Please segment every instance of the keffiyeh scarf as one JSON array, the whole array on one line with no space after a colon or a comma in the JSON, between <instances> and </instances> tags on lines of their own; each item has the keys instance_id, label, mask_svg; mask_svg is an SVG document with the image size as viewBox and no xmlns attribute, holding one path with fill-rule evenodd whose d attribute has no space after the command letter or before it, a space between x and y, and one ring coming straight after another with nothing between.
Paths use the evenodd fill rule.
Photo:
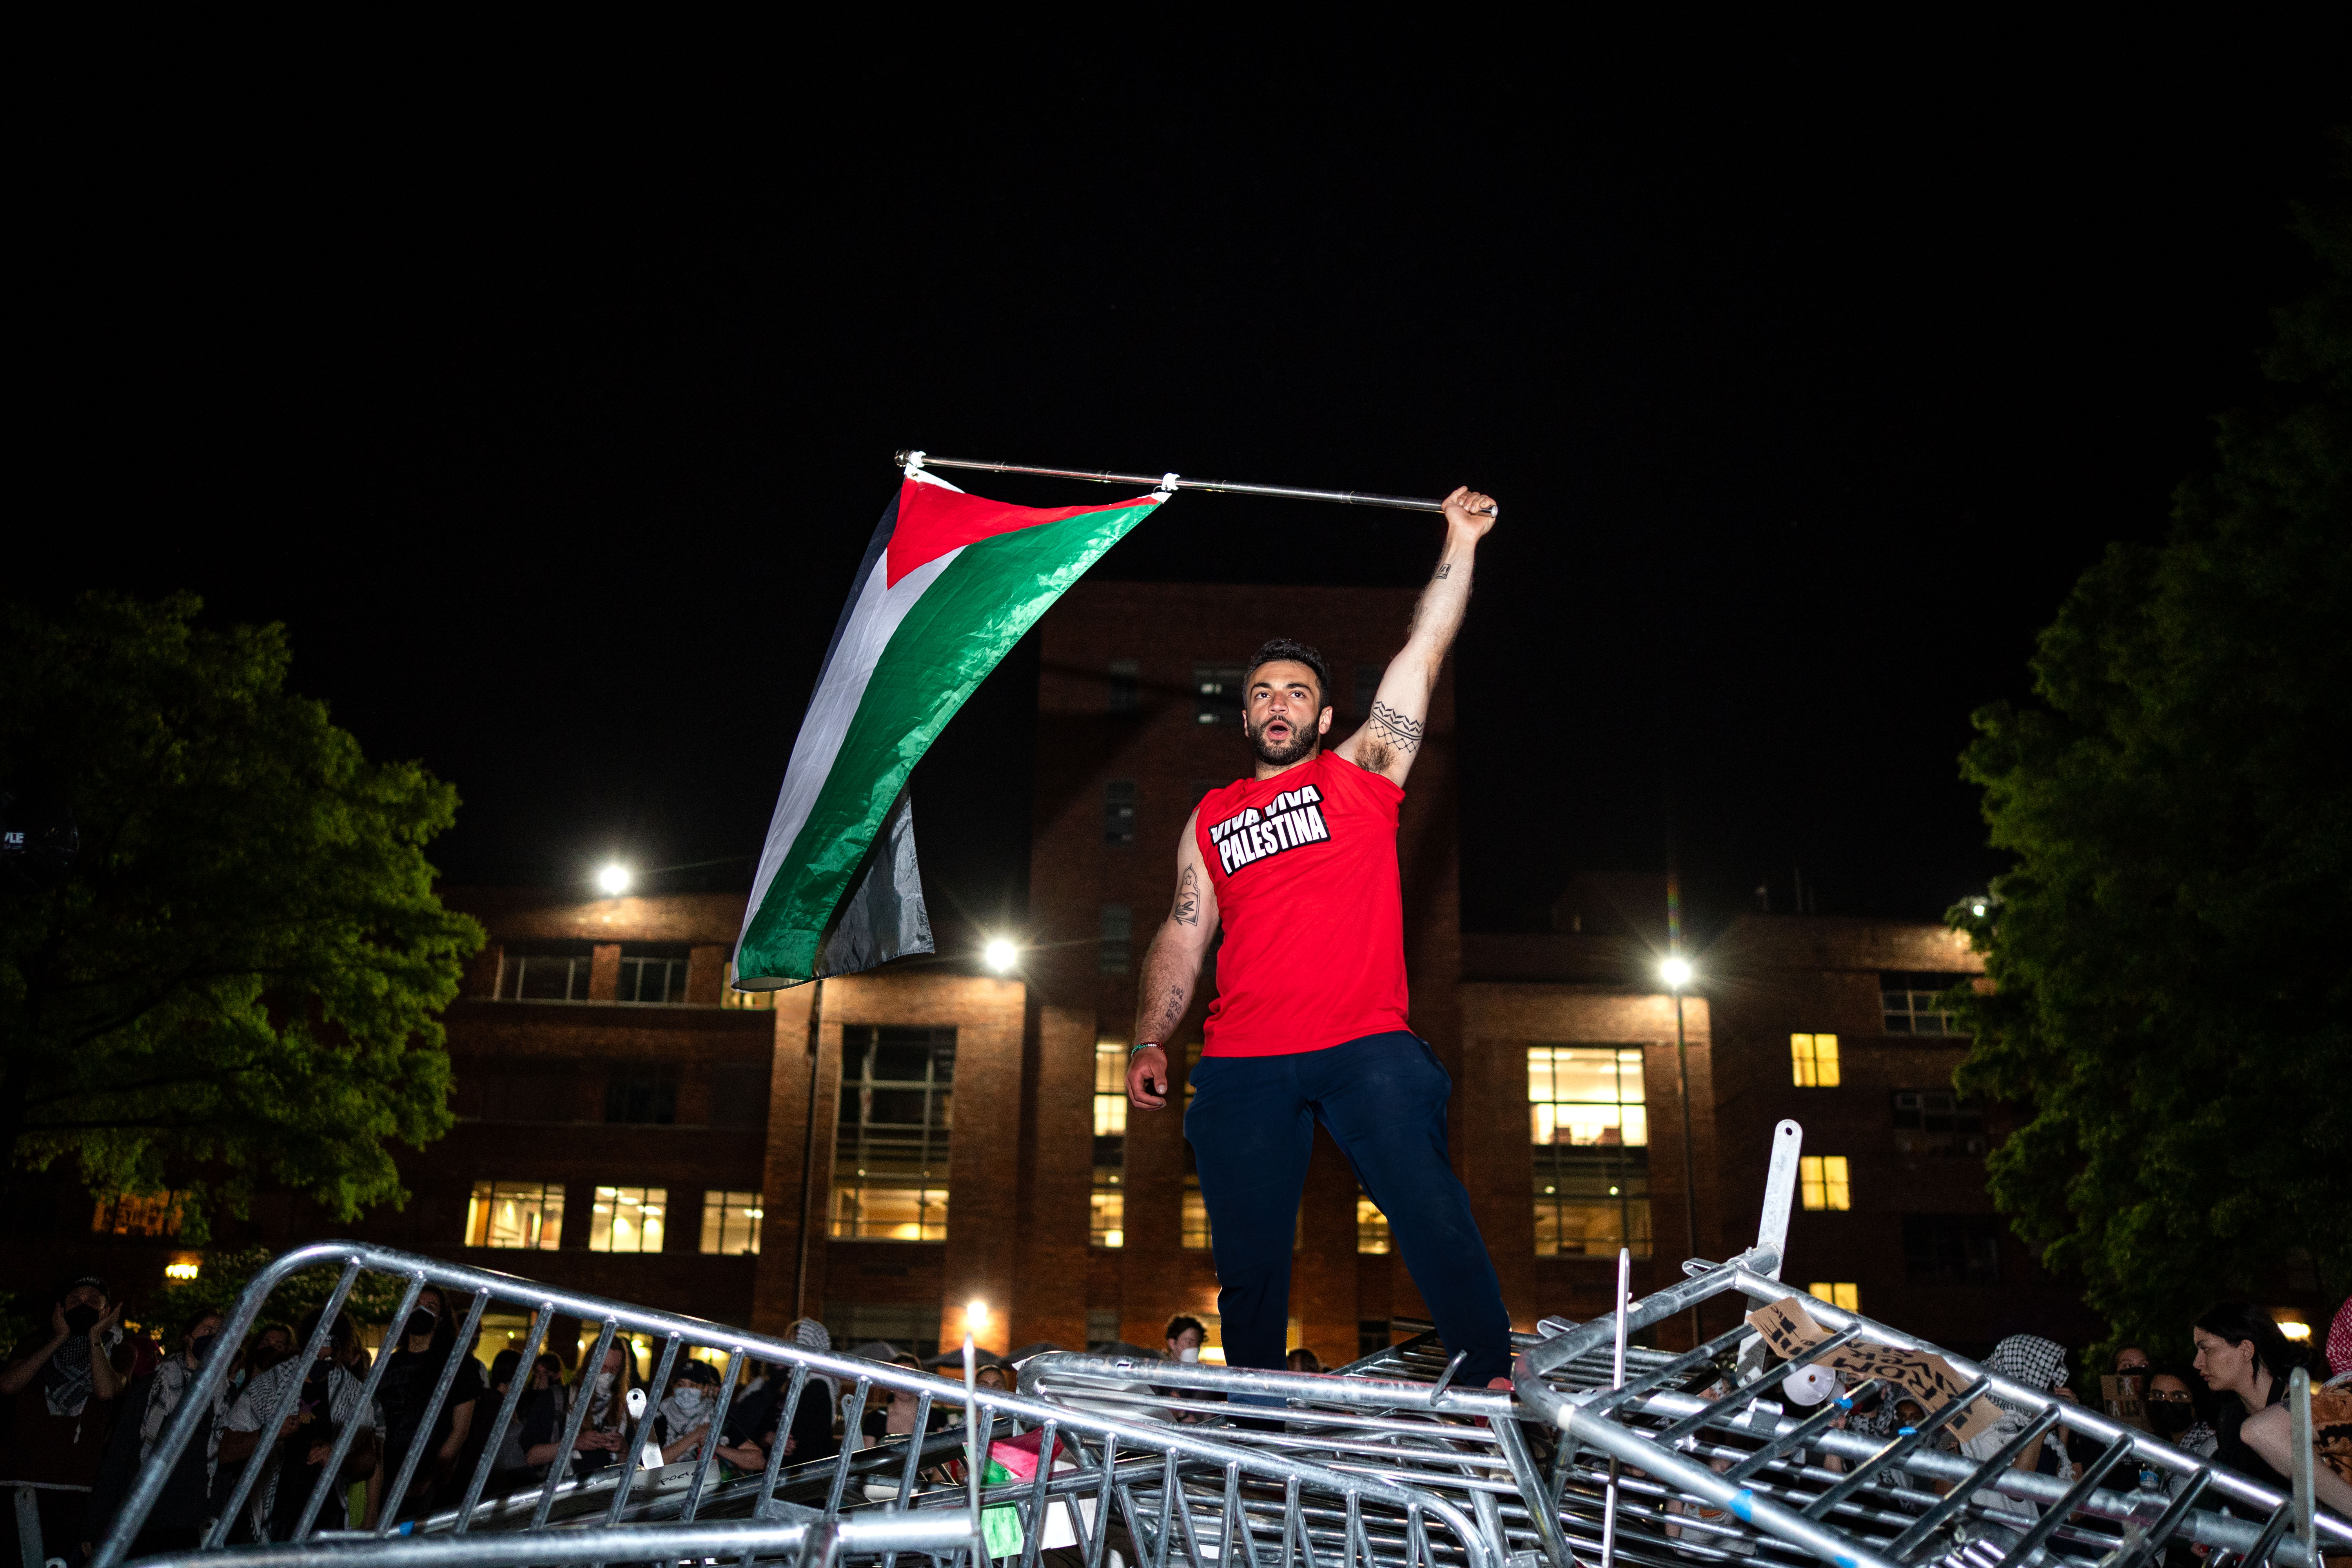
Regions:
<instances>
[{"instance_id":1,"label":"keffiyeh scarf","mask_svg":"<svg viewBox=\"0 0 2352 1568\"><path fill-rule=\"evenodd\" d=\"M48 1412L54 1416L79 1417L94 1390L91 1342L87 1335L71 1332L51 1355L44 1374L44 1392Z\"/></svg>"},{"instance_id":2,"label":"keffiyeh scarf","mask_svg":"<svg viewBox=\"0 0 2352 1568\"><path fill-rule=\"evenodd\" d=\"M147 1400L141 1417L139 1459L142 1466L150 1456L173 1410L177 1407L188 1385L200 1375L197 1368L190 1366L184 1355L173 1355L160 1364L153 1374ZM214 1399L214 1421L209 1428L206 1465L208 1477L217 1476L217 1456L226 1407L226 1390L216 1390Z\"/></svg>"}]
</instances>

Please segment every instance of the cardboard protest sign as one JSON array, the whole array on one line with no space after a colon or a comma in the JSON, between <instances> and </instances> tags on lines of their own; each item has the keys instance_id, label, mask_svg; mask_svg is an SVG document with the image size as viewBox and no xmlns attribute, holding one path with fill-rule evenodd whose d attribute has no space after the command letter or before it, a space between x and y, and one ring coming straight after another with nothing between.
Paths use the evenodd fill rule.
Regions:
<instances>
[{"instance_id":1,"label":"cardboard protest sign","mask_svg":"<svg viewBox=\"0 0 2352 1568\"><path fill-rule=\"evenodd\" d=\"M1833 1351L1814 1363L1840 1373L1851 1387L1871 1377L1883 1380L1912 1397L1931 1416L1964 1393L1968 1385L1939 1355L1856 1341ZM1803 1299L1793 1295L1752 1311L1746 1320L1771 1351L1787 1360L1798 1360L1833 1335L1812 1320L1801 1304ZM1989 1399L1980 1398L1947 1426L1963 1442L1977 1436L1995 1425L2000 1415Z\"/></svg>"},{"instance_id":2,"label":"cardboard protest sign","mask_svg":"<svg viewBox=\"0 0 2352 1568\"><path fill-rule=\"evenodd\" d=\"M2154 1430L2147 1410L2142 1378L2135 1374L2103 1374L2101 1378L2102 1394L2105 1413L2117 1421L2152 1434Z\"/></svg>"}]
</instances>

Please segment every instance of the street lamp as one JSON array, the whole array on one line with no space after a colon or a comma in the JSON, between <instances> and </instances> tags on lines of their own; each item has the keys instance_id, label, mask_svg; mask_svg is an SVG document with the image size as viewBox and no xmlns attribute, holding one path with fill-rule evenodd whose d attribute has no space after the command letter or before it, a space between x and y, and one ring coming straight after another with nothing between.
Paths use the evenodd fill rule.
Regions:
<instances>
[{"instance_id":1,"label":"street lamp","mask_svg":"<svg viewBox=\"0 0 2352 1568\"><path fill-rule=\"evenodd\" d=\"M1687 1238L1692 1257L1697 1255L1695 1163L1687 1070L1687 1053L1685 1023L1684 993L1695 976L1692 964L1678 953L1671 953L1660 964L1660 973L1674 994L1676 1031L1678 1100L1681 1112ZM1702 1343L1699 1309L1695 1302L1690 1311L1694 1351Z\"/></svg>"},{"instance_id":2,"label":"street lamp","mask_svg":"<svg viewBox=\"0 0 2352 1568\"><path fill-rule=\"evenodd\" d=\"M990 967L1001 973L1008 972L1013 967L1018 952L1013 942L1006 938L1000 937L989 941L985 945L983 957Z\"/></svg>"},{"instance_id":3,"label":"street lamp","mask_svg":"<svg viewBox=\"0 0 2352 1568\"><path fill-rule=\"evenodd\" d=\"M627 891L631 884L631 872L624 866L616 862L605 865L597 874L596 880L599 889L609 896L616 897Z\"/></svg>"}]
</instances>

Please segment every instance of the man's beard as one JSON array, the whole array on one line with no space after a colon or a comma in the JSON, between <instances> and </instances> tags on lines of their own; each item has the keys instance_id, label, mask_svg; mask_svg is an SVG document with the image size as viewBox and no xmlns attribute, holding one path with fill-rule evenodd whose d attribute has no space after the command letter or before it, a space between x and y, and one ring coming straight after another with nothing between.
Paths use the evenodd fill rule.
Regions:
<instances>
[{"instance_id":1,"label":"man's beard","mask_svg":"<svg viewBox=\"0 0 2352 1568\"><path fill-rule=\"evenodd\" d=\"M1279 768L1291 766L1310 757L1319 746L1320 735L1312 727L1304 729L1293 726L1288 742L1278 745L1267 742L1263 726L1252 728L1245 724L1245 734L1258 761L1267 765Z\"/></svg>"}]
</instances>

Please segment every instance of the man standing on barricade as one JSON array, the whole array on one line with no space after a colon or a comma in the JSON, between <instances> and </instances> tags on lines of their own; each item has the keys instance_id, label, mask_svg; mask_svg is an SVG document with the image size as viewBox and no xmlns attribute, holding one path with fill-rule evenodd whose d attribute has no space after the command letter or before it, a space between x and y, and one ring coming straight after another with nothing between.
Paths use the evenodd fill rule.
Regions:
<instances>
[{"instance_id":1,"label":"man standing on barricade","mask_svg":"<svg viewBox=\"0 0 2352 1568\"><path fill-rule=\"evenodd\" d=\"M1494 1268L1447 1153L1444 1115L1451 1079L1409 1025L1396 834L1405 780L1420 747L1440 668L1467 607L1475 545L1496 521L1492 500L1462 488L1446 498L1444 552L1418 604L1404 647L1386 668L1366 725L1330 752L1321 748L1333 719L1323 658L1306 645L1277 638L1258 649L1245 680L1244 730L1256 755L1255 774L1203 796L1179 841L1175 899L1145 958L1127 1092L1139 1109L1164 1108L1170 1079L1163 1047L1186 1013L1213 936L1223 927L1217 980L1185 1121L1209 1216L1228 1365L1282 1369L1294 1231L1317 1120L1329 1131L1391 1229L1449 1351L1467 1353L1459 1379L1475 1388L1508 1372L1509 1324Z\"/></svg>"}]
</instances>

